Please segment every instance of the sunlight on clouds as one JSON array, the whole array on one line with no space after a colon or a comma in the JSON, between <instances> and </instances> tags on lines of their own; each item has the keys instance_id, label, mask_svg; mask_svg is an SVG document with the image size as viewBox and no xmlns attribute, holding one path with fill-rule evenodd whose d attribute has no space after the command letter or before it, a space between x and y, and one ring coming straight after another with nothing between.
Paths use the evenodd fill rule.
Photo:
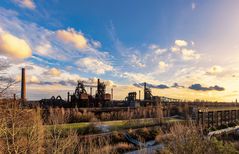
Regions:
<instances>
[{"instance_id":1,"label":"sunlight on clouds","mask_svg":"<svg viewBox=\"0 0 239 154\"><path fill-rule=\"evenodd\" d=\"M36 6L33 0L14 0L16 4L17 3L20 7L23 7L31 9L35 9L36 7Z\"/></svg>"},{"instance_id":2,"label":"sunlight on clouds","mask_svg":"<svg viewBox=\"0 0 239 154\"><path fill-rule=\"evenodd\" d=\"M141 58L134 54L130 55L131 59L130 63L134 66L137 67L144 68L145 66L145 64L141 62Z\"/></svg>"},{"instance_id":3,"label":"sunlight on clouds","mask_svg":"<svg viewBox=\"0 0 239 154\"><path fill-rule=\"evenodd\" d=\"M151 44L149 47L149 49L153 50L155 54L160 55L166 52L168 50L164 48L160 48L158 45L154 44Z\"/></svg>"},{"instance_id":4,"label":"sunlight on clouds","mask_svg":"<svg viewBox=\"0 0 239 154\"><path fill-rule=\"evenodd\" d=\"M33 75L32 77L31 75L29 82L32 83L40 83L40 81L37 76Z\"/></svg>"},{"instance_id":5,"label":"sunlight on clouds","mask_svg":"<svg viewBox=\"0 0 239 154\"><path fill-rule=\"evenodd\" d=\"M180 47L184 47L188 45L188 43L184 40L175 40L175 45L176 45Z\"/></svg>"},{"instance_id":6,"label":"sunlight on clouds","mask_svg":"<svg viewBox=\"0 0 239 154\"><path fill-rule=\"evenodd\" d=\"M171 47L171 51L174 53L179 54L181 54L183 60L187 61L190 60L195 60L200 58L202 56L195 51L196 50L190 49L189 49L187 41L183 40L175 40L175 42L174 46ZM191 43L193 47L195 43L192 40Z\"/></svg>"},{"instance_id":7,"label":"sunlight on clouds","mask_svg":"<svg viewBox=\"0 0 239 154\"><path fill-rule=\"evenodd\" d=\"M223 70L223 68L221 66L216 65L212 66L212 67L208 69L207 74L211 75L215 75L222 72Z\"/></svg>"},{"instance_id":8,"label":"sunlight on clouds","mask_svg":"<svg viewBox=\"0 0 239 154\"><path fill-rule=\"evenodd\" d=\"M42 55L46 55L46 56L52 52L50 51L52 47L51 44L47 43L45 43L45 44L37 46L36 46L35 50Z\"/></svg>"},{"instance_id":9,"label":"sunlight on clouds","mask_svg":"<svg viewBox=\"0 0 239 154\"><path fill-rule=\"evenodd\" d=\"M138 83L147 81L148 82L153 83L151 84L156 84L160 81L155 80L152 76L145 74L141 73L125 72L122 74L123 79L124 78L126 78L131 81L134 82Z\"/></svg>"},{"instance_id":10,"label":"sunlight on clouds","mask_svg":"<svg viewBox=\"0 0 239 154\"><path fill-rule=\"evenodd\" d=\"M87 58L83 58L77 61L77 63L76 63L78 67L78 69L83 71L88 72L99 74L103 74L107 71L112 71L113 69L114 68L110 65L105 63L104 62L94 58L86 57Z\"/></svg>"},{"instance_id":11,"label":"sunlight on clouds","mask_svg":"<svg viewBox=\"0 0 239 154\"><path fill-rule=\"evenodd\" d=\"M31 48L30 47L26 41L11 34L7 33L4 33L0 34L0 53L14 58L27 58L31 56L32 54Z\"/></svg>"},{"instance_id":12,"label":"sunlight on clouds","mask_svg":"<svg viewBox=\"0 0 239 154\"><path fill-rule=\"evenodd\" d=\"M197 54L196 51L188 49L183 49L181 50L182 52L183 58L184 60L188 60L199 59L200 58L200 54Z\"/></svg>"},{"instance_id":13,"label":"sunlight on clouds","mask_svg":"<svg viewBox=\"0 0 239 154\"><path fill-rule=\"evenodd\" d=\"M61 71L59 69L55 68L52 68L44 73L48 74L47 75L55 76L56 77L61 75Z\"/></svg>"},{"instance_id":14,"label":"sunlight on clouds","mask_svg":"<svg viewBox=\"0 0 239 154\"><path fill-rule=\"evenodd\" d=\"M176 47L171 47L172 52L176 52L175 53L180 51L180 48Z\"/></svg>"},{"instance_id":15,"label":"sunlight on clouds","mask_svg":"<svg viewBox=\"0 0 239 154\"><path fill-rule=\"evenodd\" d=\"M160 61L159 64L159 68L163 73L169 66L169 65L163 61Z\"/></svg>"},{"instance_id":16,"label":"sunlight on clouds","mask_svg":"<svg viewBox=\"0 0 239 154\"><path fill-rule=\"evenodd\" d=\"M64 42L66 43L70 43L74 45L77 48L81 48L79 49L85 48L89 45L87 45L87 40L83 35L82 33L76 31L72 28L68 28L67 30L58 30L56 33L58 38Z\"/></svg>"}]
</instances>

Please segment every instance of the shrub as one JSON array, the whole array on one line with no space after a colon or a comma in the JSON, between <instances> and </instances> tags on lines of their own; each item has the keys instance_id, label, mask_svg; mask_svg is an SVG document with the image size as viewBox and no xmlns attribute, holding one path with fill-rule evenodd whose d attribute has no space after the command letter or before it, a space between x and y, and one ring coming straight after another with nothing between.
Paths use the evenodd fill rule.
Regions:
<instances>
[{"instance_id":1,"label":"shrub","mask_svg":"<svg viewBox=\"0 0 239 154\"><path fill-rule=\"evenodd\" d=\"M78 134L84 135L89 134L94 134L101 133L101 130L97 127L94 125L96 124L90 123L88 126L82 129L80 129L78 130Z\"/></svg>"},{"instance_id":2,"label":"shrub","mask_svg":"<svg viewBox=\"0 0 239 154\"><path fill-rule=\"evenodd\" d=\"M236 125L236 123L234 122L232 122L228 124L228 127L235 127Z\"/></svg>"},{"instance_id":3,"label":"shrub","mask_svg":"<svg viewBox=\"0 0 239 154\"><path fill-rule=\"evenodd\" d=\"M133 145L128 143L122 142L123 143L119 143L115 145L114 146L115 151L117 151L119 153L125 153L125 152L134 150L135 148Z\"/></svg>"}]
</instances>

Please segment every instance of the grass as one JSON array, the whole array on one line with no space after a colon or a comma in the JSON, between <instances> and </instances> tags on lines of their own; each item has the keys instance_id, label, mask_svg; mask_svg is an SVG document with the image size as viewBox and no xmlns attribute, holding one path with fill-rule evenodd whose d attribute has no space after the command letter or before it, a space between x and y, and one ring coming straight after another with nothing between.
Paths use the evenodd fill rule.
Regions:
<instances>
[{"instance_id":1,"label":"grass","mask_svg":"<svg viewBox=\"0 0 239 154\"><path fill-rule=\"evenodd\" d=\"M123 120L108 121L98 122L87 122L73 123L67 124L49 125L45 126L50 129L60 127L64 129L84 129L93 124L96 126L104 126L104 125L109 127L110 131L114 131L119 130L130 128L136 128L155 125L159 124L155 122L155 119L149 118L145 119L141 119L125 120ZM163 123L171 123L185 121L183 120L182 120L174 118L164 118L163 121Z\"/></svg>"}]
</instances>

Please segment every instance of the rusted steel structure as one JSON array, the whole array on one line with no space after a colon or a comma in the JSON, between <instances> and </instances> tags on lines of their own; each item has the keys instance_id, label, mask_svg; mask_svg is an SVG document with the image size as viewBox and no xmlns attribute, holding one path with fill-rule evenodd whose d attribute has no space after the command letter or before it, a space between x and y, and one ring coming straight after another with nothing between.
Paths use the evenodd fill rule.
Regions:
<instances>
[{"instance_id":1,"label":"rusted steel structure","mask_svg":"<svg viewBox=\"0 0 239 154\"><path fill-rule=\"evenodd\" d=\"M69 91L67 94L67 101L65 101L61 99L53 99L53 97L50 99L44 99L40 101L40 105L43 107L47 107L51 106L53 107L57 107L76 108L74 107L81 108L87 108L92 107L90 108L99 107L112 107L111 96L111 94L107 93L106 92L106 84L105 86L104 82L100 82L100 79L98 79L97 86L91 85L86 86L89 87L90 87L90 94L88 94L85 88L86 87L82 81L78 81L74 92L72 95ZM92 88L94 87L98 88L97 89L94 97L92 94ZM59 101L59 103L55 103L58 101ZM113 95L113 90L112 93Z\"/></svg>"},{"instance_id":2,"label":"rusted steel structure","mask_svg":"<svg viewBox=\"0 0 239 154\"><path fill-rule=\"evenodd\" d=\"M219 127L223 125L226 125L231 124L239 120L239 106L233 106L229 107L217 107L199 108L197 112L197 119L196 117L197 124L202 126L203 127L208 127L206 128L215 127Z\"/></svg>"}]
</instances>

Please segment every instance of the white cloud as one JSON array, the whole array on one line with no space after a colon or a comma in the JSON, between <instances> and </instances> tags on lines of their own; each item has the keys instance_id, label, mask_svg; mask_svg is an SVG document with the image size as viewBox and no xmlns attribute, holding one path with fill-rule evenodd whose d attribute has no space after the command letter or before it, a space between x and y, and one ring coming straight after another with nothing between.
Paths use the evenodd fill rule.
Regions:
<instances>
[{"instance_id":1,"label":"white cloud","mask_svg":"<svg viewBox=\"0 0 239 154\"><path fill-rule=\"evenodd\" d=\"M160 61L159 63L159 67L160 71L165 72L166 70L169 66L168 64L163 61Z\"/></svg>"},{"instance_id":2,"label":"white cloud","mask_svg":"<svg viewBox=\"0 0 239 154\"><path fill-rule=\"evenodd\" d=\"M35 51L41 54L41 55L45 55L46 56L51 53L52 53L51 49L52 51L52 47L50 43L46 43L38 46L36 46Z\"/></svg>"},{"instance_id":3,"label":"white cloud","mask_svg":"<svg viewBox=\"0 0 239 154\"><path fill-rule=\"evenodd\" d=\"M33 0L14 0L15 4L16 3L21 7L32 9L35 9L36 7L36 6Z\"/></svg>"},{"instance_id":4,"label":"white cloud","mask_svg":"<svg viewBox=\"0 0 239 154\"><path fill-rule=\"evenodd\" d=\"M45 74L50 75L55 77L59 77L61 75L61 71L59 69L55 68L52 68L48 70L45 72Z\"/></svg>"},{"instance_id":5,"label":"white cloud","mask_svg":"<svg viewBox=\"0 0 239 154\"><path fill-rule=\"evenodd\" d=\"M91 41L87 43L87 48L77 48L76 45L80 42L75 42L63 43L63 41L58 38L56 34L58 31L53 31L45 28L35 23L23 20L18 17L18 13L11 10L8 10L0 7L0 20L1 18L0 27L0 31L10 32L16 36L20 38L24 38L27 42L31 48L34 54L37 58L44 56L44 58L51 59L57 62L68 62L75 61L80 58L87 56L96 57L107 61L109 58L109 53L107 52L101 51L95 46L99 47L100 42L94 44L92 41L98 42L92 39L83 38ZM84 37L82 33L76 31L70 28L69 29L61 30L60 31L64 31L68 34L70 34L66 36L76 36L82 35ZM83 47L85 43L81 43ZM80 38L79 36L75 38ZM48 63L43 63L46 64ZM72 35L71 34L72 31Z\"/></svg>"},{"instance_id":6,"label":"white cloud","mask_svg":"<svg viewBox=\"0 0 239 154\"><path fill-rule=\"evenodd\" d=\"M30 47L26 41L11 34L7 33L3 32L5 33L0 34L0 54L6 55L15 58L27 58L31 56L32 54L31 48Z\"/></svg>"},{"instance_id":7,"label":"white cloud","mask_svg":"<svg viewBox=\"0 0 239 154\"><path fill-rule=\"evenodd\" d=\"M188 45L187 41L183 40L175 40L175 45L179 47L184 47Z\"/></svg>"},{"instance_id":8,"label":"white cloud","mask_svg":"<svg viewBox=\"0 0 239 154\"><path fill-rule=\"evenodd\" d=\"M87 47L88 46L87 44L87 40L83 35L82 33L76 31L72 28L68 28L67 30L58 30L56 33L57 37L61 40L66 43L69 43L73 44L76 48L82 49Z\"/></svg>"},{"instance_id":9,"label":"white cloud","mask_svg":"<svg viewBox=\"0 0 239 154\"><path fill-rule=\"evenodd\" d=\"M34 75L30 77L30 81L28 82L33 83L40 83L40 81L37 76Z\"/></svg>"},{"instance_id":10,"label":"white cloud","mask_svg":"<svg viewBox=\"0 0 239 154\"><path fill-rule=\"evenodd\" d=\"M113 67L112 66L101 61L97 59L89 57L85 57L87 58L82 58L76 62L77 65L79 70L80 70L93 73L98 74L103 74L108 71L112 71L113 69Z\"/></svg>"},{"instance_id":11,"label":"white cloud","mask_svg":"<svg viewBox=\"0 0 239 154\"><path fill-rule=\"evenodd\" d=\"M172 52L176 52L175 53L180 51L180 48L175 46L173 47L171 47Z\"/></svg>"},{"instance_id":12,"label":"white cloud","mask_svg":"<svg viewBox=\"0 0 239 154\"><path fill-rule=\"evenodd\" d=\"M171 51L174 53L181 55L183 60L185 60L185 61L198 59L202 56L195 51L196 50L184 48L189 45L188 44L185 40L175 40L175 43L173 47L171 47ZM193 46L194 46L194 42L192 41L189 43Z\"/></svg>"},{"instance_id":13,"label":"white cloud","mask_svg":"<svg viewBox=\"0 0 239 154\"><path fill-rule=\"evenodd\" d=\"M133 82L139 83L144 82L148 82L153 84L157 84L160 82L156 80L151 76L146 74L131 72L124 72L122 75L122 77L127 78L129 80Z\"/></svg>"},{"instance_id":14,"label":"white cloud","mask_svg":"<svg viewBox=\"0 0 239 154\"><path fill-rule=\"evenodd\" d=\"M196 8L196 3L194 1L191 5L192 10L195 10Z\"/></svg>"},{"instance_id":15,"label":"white cloud","mask_svg":"<svg viewBox=\"0 0 239 154\"><path fill-rule=\"evenodd\" d=\"M143 68L145 67L145 64L142 63L141 60L137 55L133 54L130 56L130 61L133 66Z\"/></svg>"},{"instance_id":16,"label":"white cloud","mask_svg":"<svg viewBox=\"0 0 239 154\"><path fill-rule=\"evenodd\" d=\"M207 74L211 75L215 75L222 72L223 70L223 68L221 66L216 65L212 66L212 67L208 69Z\"/></svg>"},{"instance_id":17,"label":"white cloud","mask_svg":"<svg viewBox=\"0 0 239 154\"><path fill-rule=\"evenodd\" d=\"M159 55L167 51L168 50L164 48L160 48L158 45L154 44L150 44L152 45L149 45L149 49L153 50L154 53L158 55Z\"/></svg>"},{"instance_id":18,"label":"white cloud","mask_svg":"<svg viewBox=\"0 0 239 154\"><path fill-rule=\"evenodd\" d=\"M102 47L101 46L101 42L93 40L92 42L91 40L91 42L93 46L93 47L98 48Z\"/></svg>"},{"instance_id":19,"label":"white cloud","mask_svg":"<svg viewBox=\"0 0 239 154\"><path fill-rule=\"evenodd\" d=\"M184 60L190 60L199 59L200 58L200 54L196 53L196 51L189 49L183 49L181 50L182 54Z\"/></svg>"}]
</instances>

